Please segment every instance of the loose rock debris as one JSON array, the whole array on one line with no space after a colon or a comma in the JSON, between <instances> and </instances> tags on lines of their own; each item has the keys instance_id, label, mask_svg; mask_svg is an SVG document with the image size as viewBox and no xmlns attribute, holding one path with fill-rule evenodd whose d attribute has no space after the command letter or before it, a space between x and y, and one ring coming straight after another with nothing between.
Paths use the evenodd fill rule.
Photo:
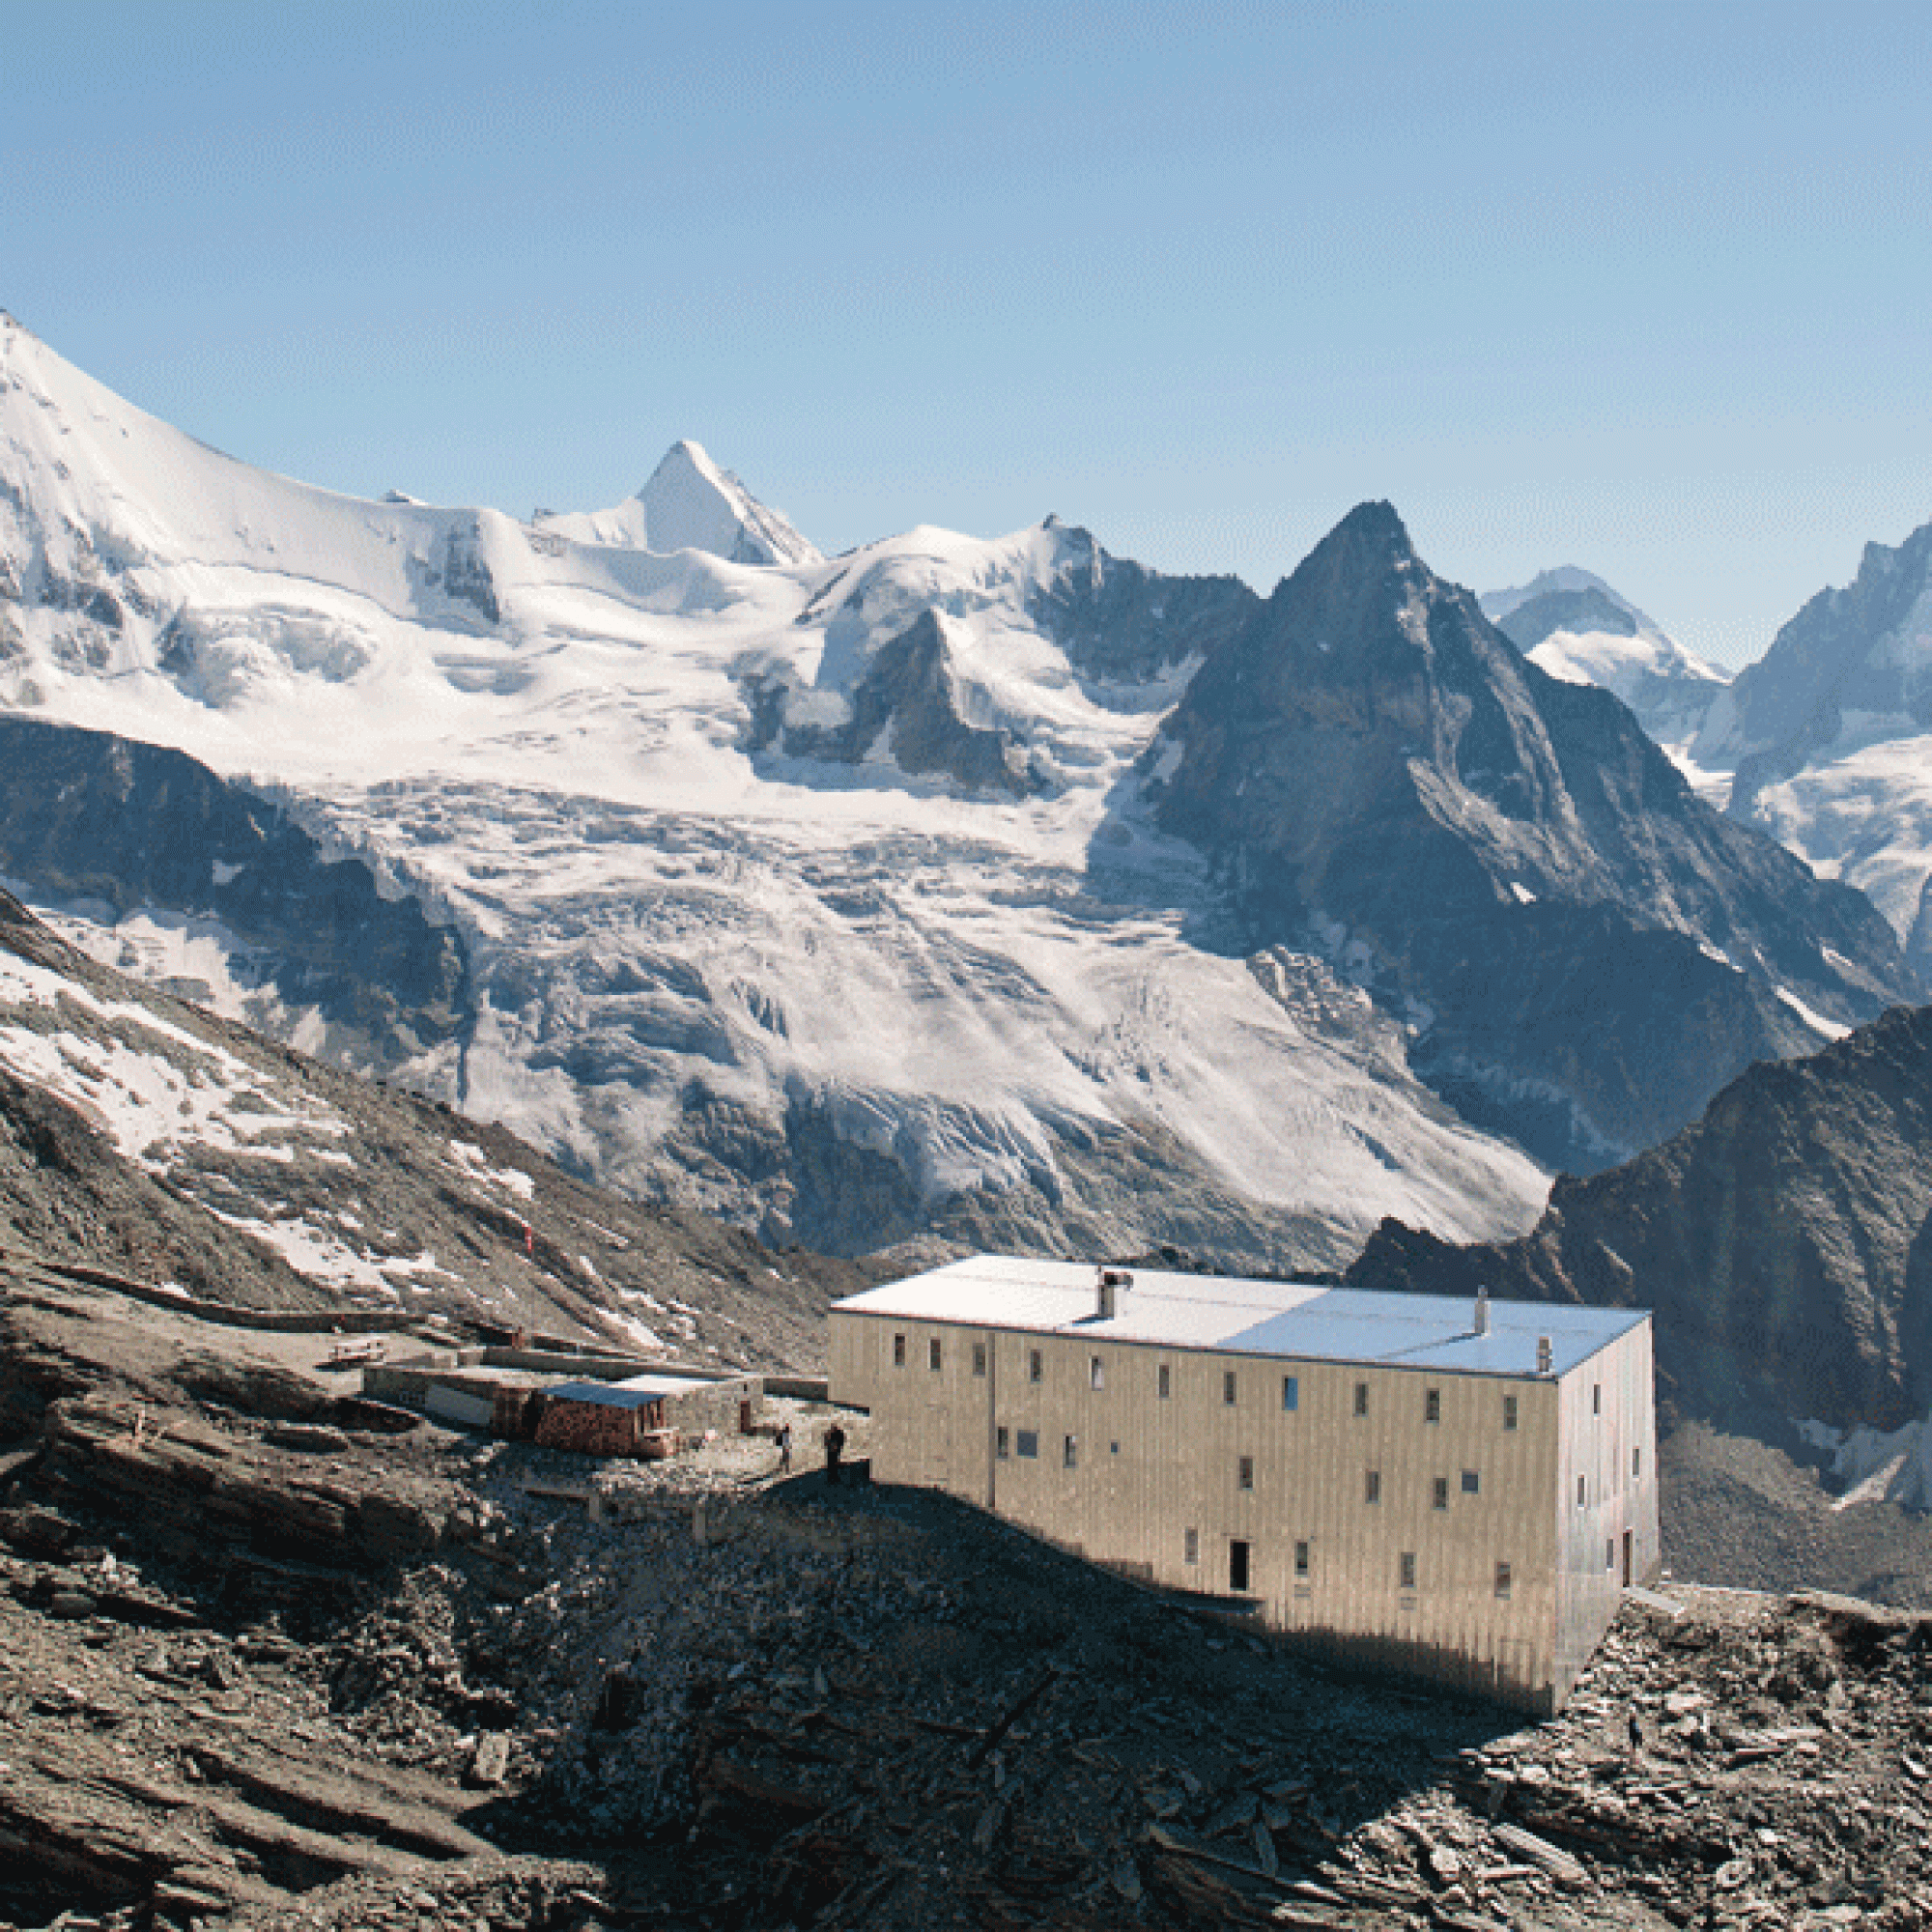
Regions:
<instances>
[{"instance_id":1,"label":"loose rock debris","mask_svg":"<svg viewBox=\"0 0 1932 1932\"><path fill-rule=\"evenodd\" d=\"M1565 1714L1545 1724L1394 1682L1329 1673L1228 1622L1102 1574L940 1497L773 1475L757 1461L597 1471L526 1445L492 1445L426 1427L389 1437L316 1415L299 1432L233 1412L51 1392L35 1439L0 1478L0 1926L148 1926L689 1929L1242 1925L1367 1928L1918 1927L1932 1923L1932 1623L1840 1599L1677 1590L1672 1602L1631 1601Z\"/></svg>"}]
</instances>

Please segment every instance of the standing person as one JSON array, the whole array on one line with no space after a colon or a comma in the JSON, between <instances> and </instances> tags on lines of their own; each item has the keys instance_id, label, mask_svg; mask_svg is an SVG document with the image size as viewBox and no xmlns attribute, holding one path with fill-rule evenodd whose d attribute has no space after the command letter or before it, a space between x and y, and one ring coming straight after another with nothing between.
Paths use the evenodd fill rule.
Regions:
<instances>
[{"instance_id":1,"label":"standing person","mask_svg":"<svg viewBox=\"0 0 1932 1932\"><path fill-rule=\"evenodd\" d=\"M781 1474L790 1472L792 1464L792 1430L789 1418L781 1421L776 1435L776 1441L780 1457L778 1472Z\"/></svg>"},{"instance_id":2,"label":"standing person","mask_svg":"<svg viewBox=\"0 0 1932 1932\"><path fill-rule=\"evenodd\" d=\"M827 1430L824 1439L827 1482L829 1486L838 1486L840 1463L846 1440L843 1431L835 1421Z\"/></svg>"}]
</instances>

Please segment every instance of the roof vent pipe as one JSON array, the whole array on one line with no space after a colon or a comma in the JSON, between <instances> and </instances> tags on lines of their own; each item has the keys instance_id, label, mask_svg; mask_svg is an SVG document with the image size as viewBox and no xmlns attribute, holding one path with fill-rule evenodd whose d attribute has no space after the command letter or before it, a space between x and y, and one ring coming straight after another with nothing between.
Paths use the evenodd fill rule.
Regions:
<instances>
[{"instance_id":1,"label":"roof vent pipe","mask_svg":"<svg viewBox=\"0 0 1932 1932\"><path fill-rule=\"evenodd\" d=\"M1550 1336L1543 1335L1537 1339L1537 1375L1548 1375L1551 1373L1552 1363L1552 1345Z\"/></svg>"},{"instance_id":2,"label":"roof vent pipe","mask_svg":"<svg viewBox=\"0 0 1932 1932\"><path fill-rule=\"evenodd\" d=\"M1477 1336L1486 1336L1490 1330L1490 1297L1487 1286L1481 1286L1477 1292L1474 1307L1473 1331Z\"/></svg>"}]
</instances>

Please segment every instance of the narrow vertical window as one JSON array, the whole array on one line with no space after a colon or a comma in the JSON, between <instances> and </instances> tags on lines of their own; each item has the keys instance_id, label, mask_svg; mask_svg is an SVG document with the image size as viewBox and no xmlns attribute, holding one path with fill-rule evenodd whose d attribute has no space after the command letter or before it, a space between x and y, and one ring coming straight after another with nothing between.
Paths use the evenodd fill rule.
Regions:
<instances>
[{"instance_id":1,"label":"narrow vertical window","mask_svg":"<svg viewBox=\"0 0 1932 1932\"><path fill-rule=\"evenodd\" d=\"M1440 1392L1439 1388L1428 1388L1425 1394L1425 1421L1430 1424L1437 1424L1440 1420L1441 1408Z\"/></svg>"},{"instance_id":2,"label":"narrow vertical window","mask_svg":"<svg viewBox=\"0 0 1932 1932\"><path fill-rule=\"evenodd\" d=\"M1602 1409L1602 1390L1601 1383L1595 1383L1592 1387L1592 1410L1594 1415L1601 1415Z\"/></svg>"},{"instance_id":3,"label":"narrow vertical window","mask_svg":"<svg viewBox=\"0 0 1932 1932\"><path fill-rule=\"evenodd\" d=\"M1242 1540L1232 1540L1230 1544L1230 1590L1236 1592L1246 1592L1250 1586L1250 1544Z\"/></svg>"},{"instance_id":4,"label":"narrow vertical window","mask_svg":"<svg viewBox=\"0 0 1932 1932\"><path fill-rule=\"evenodd\" d=\"M1587 1504L1587 1478L1582 1475L1578 1475L1577 1485L1577 1504L1579 1509L1585 1508Z\"/></svg>"},{"instance_id":5,"label":"narrow vertical window","mask_svg":"<svg viewBox=\"0 0 1932 1932\"><path fill-rule=\"evenodd\" d=\"M1417 1571L1415 1552L1405 1551L1399 1554L1399 1587L1404 1590L1415 1590Z\"/></svg>"},{"instance_id":6,"label":"narrow vertical window","mask_svg":"<svg viewBox=\"0 0 1932 1932\"><path fill-rule=\"evenodd\" d=\"M1035 1383L1039 1383L1042 1379L1042 1355L1040 1350L1036 1349L1029 1351L1029 1381Z\"/></svg>"},{"instance_id":7,"label":"narrow vertical window","mask_svg":"<svg viewBox=\"0 0 1932 1932\"><path fill-rule=\"evenodd\" d=\"M1294 1573L1297 1577L1306 1578L1310 1573L1310 1545L1308 1541L1302 1540L1294 1543Z\"/></svg>"},{"instance_id":8,"label":"narrow vertical window","mask_svg":"<svg viewBox=\"0 0 1932 1932\"><path fill-rule=\"evenodd\" d=\"M1369 1385L1365 1382L1359 1381L1354 1384L1353 1397L1353 1414L1357 1417L1366 1417L1369 1412Z\"/></svg>"},{"instance_id":9,"label":"narrow vertical window","mask_svg":"<svg viewBox=\"0 0 1932 1932\"><path fill-rule=\"evenodd\" d=\"M1199 1564L1199 1530L1194 1527L1187 1527L1184 1532L1184 1562L1191 1567Z\"/></svg>"},{"instance_id":10,"label":"narrow vertical window","mask_svg":"<svg viewBox=\"0 0 1932 1932\"><path fill-rule=\"evenodd\" d=\"M1365 1474L1365 1503L1370 1504L1378 1504L1380 1497L1380 1475L1378 1470L1367 1470Z\"/></svg>"},{"instance_id":11,"label":"narrow vertical window","mask_svg":"<svg viewBox=\"0 0 1932 1932\"><path fill-rule=\"evenodd\" d=\"M1512 1596L1512 1574L1510 1562L1498 1561L1495 1567L1494 1594L1497 1599L1506 1600Z\"/></svg>"},{"instance_id":12,"label":"narrow vertical window","mask_svg":"<svg viewBox=\"0 0 1932 1932\"><path fill-rule=\"evenodd\" d=\"M1605 1571L1614 1571L1616 1567L1616 1544L1614 1538L1608 1538L1605 1545Z\"/></svg>"},{"instance_id":13,"label":"narrow vertical window","mask_svg":"<svg viewBox=\"0 0 1932 1932\"><path fill-rule=\"evenodd\" d=\"M1078 1467L1077 1437L1070 1435L1064 1437L1063 1465L1069 1470Z\"/></svg>"},{"instance_id":14,"label":"narrow vertical window","mask_svg":"<svg viewBox=\"0 0 1932 1932\"><path fill-rule=\"evenodd\" d=\"M1252 1491L1254 1487L1254 1459L1250 1456L1243 1456L1238 1459L1237 1469L1237 1487L1243 1491Z\"/></svg>"},{"instance_id":15,"label":"narrow vertical window","mask_svg":"<svg viewBox=\"0 0 1932 1932\"><path fill-rule=\"evenodd\" d=\"M1632 1455L1632 1473L1633 1479L1640 1478L1641 1468L1641 1446L1633 1448Z\"/></svg>"},{"instance_id":16,"label":"narrow vertical window","mask_svg":"<svg viewBox=\"0 0 1932 1932\"><path fill-rule=\"evenodd\" d=\"M1231 1370L1224 1372L1223 1393L1224 1405L1233 1406L1236 1404L1236 1373Z\"/></svg>"},{"instance_id":17,"label":"narrow vertical window","mask_svg":"<svg viewBox=\"0 0 1932 1932\"><path fill-rule=\"evenodd\" d=\"M1432 1508L1436 1511L1447 1511L1449 1498L1449 1486L1447 1476L1438 1476L1433 1479L1432 1495Z\"/></svg>"},{"instance_id":18,"label":"narrow vertical window","mask_svg":"<svg viewBox=\"0 0 1932 1932\"><path fill-rule=\"evenodd\" d=\"M940 1372L942 1365L942 1343L938 1337L929 1339L928 1350L928 1367L931 1372Z\"/></svg>"},{"instance_id":19,"label":"narrow vertical window","mask_svg":"<svg viewBox=\"0 0 1932 1932\"><path fill-rule=\"evenodd\" d=\"M973 1373L976 1378L984 1378L987 1373L987 1349L985 1344L976 1342L973 1346Z\"/></svg>"},{"instance_id":20,"label":"narrow vertical window","mask_svg":"<svg viewBox=\"0 0 1932 1932\"><path fill-rule=\"evenodd\" d=\"M894 1338L894 1367L902 1369L906 1363L906 1336L902 1333L896 1333Z\"/></svg>"},{"instance_id":21,"label":"narrow vertical window","mask_svg":"<svg viewBox=\"0 0 1932 1932\"><path fill-rule=\"evenodd\" d=\"M1507 1393L1503 1398L1503 1420L1502 1425L1505 1432L1514 1432L1518 1429L1519 1404L1518 1396Z\"/></svg>"},{"instance_id":22,"label":"narrow vertical window","mask_svg":"<svg viewBox=\"0 0 1932 1932\"><path fill-rule=\"evenodd\" d=\"M1105 1369L1103 1359L1096 1355L1090 1358L1090 1387L1096 1391L1105 1390Z\"/></svg>"},{"instance_id":23,"label":"narrow vertical window","mask_svg":"<svg viewBox=\"0 0 1932 1932\"><path fill-rule=\"evenodd\" d=\"M1169 1363L1160 1363L1157 1369L1157 1398L1161 1400L1171 1399L1171 1371Z\"/></svg>"},{"instance_id":24,"label":"narrow vertical window","mask_svg":"<svg viewBox=\"0 0 1932 1932\"><path fill-rule=\"evenodd\" d=\"M1282 1391L1282 1407L1286 1412L1298 1409L1298 1377L1292 1375L1283 1377Z\"/></svg>"},{"instance_id":25,"label":"narrow vertical window","mask_svg":"<svg viewBox=\"0 0 1932 1932\"><path fill-rule=\"evenodd\" d=\"M1009 1459L1010 1451L1009 1432L1008 1426L999 1426L996 1430L996 1458L1003 1460Z\"/></svg>"}]
</instances>

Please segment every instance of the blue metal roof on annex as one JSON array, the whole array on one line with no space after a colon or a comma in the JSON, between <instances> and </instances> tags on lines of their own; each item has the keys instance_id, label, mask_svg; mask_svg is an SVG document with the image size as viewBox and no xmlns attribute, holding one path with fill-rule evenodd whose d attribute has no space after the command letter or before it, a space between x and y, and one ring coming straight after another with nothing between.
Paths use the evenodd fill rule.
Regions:
<instances>
[{"instance_id":1,"label":"blue metal roof on annex","mask_svg":"<svg viewBox=\"0 0 1932 1932\"><path fill-rule=\"evenodd\" d=\"M1648 1320L1648 1310L1492 1299L1485 1332L1478 1332L1473 1299L1133 1269L1130 1285L1117 1291L1114 1316L1097 1315L1095 1267L1070 1263L980 1255L835 1302L833 1312L1084 1337L1094 1340L1271 1357L1522 1377L1537 1375L1539 1341L1549 1339L1551 1374L1564 1375Z\"/></svg>"}]
</instances>

